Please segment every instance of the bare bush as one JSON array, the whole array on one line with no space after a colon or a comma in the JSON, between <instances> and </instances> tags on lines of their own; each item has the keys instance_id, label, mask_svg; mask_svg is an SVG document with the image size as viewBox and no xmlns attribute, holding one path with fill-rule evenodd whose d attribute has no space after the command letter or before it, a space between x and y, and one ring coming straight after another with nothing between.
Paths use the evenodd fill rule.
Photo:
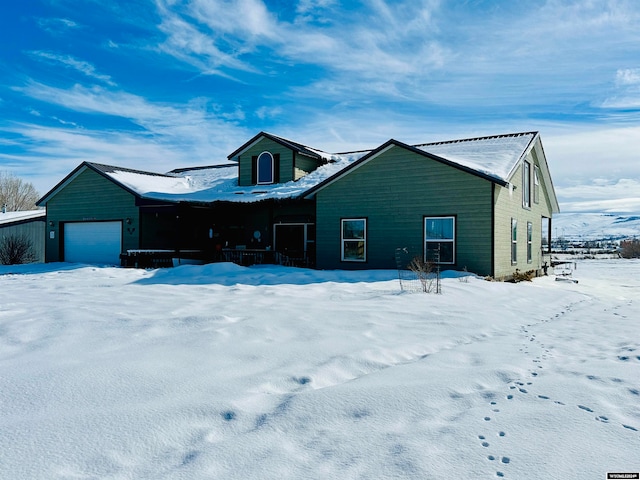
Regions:
<instances>
[{"instance_id":1,"label":"bare bush","mask_svg":"<svg viewBox=\"0 0 640 480\"><path fill-rule=\"evenodd\" d=\"M3 237L0 241L0 264L9 265L31 263L36 260L31 241L26 236L12 235Z\"/></svg>"},{"instance_id":2,"label":"bare bush","mask_svg":"<svg viewBox=\"0 0 640 480\"><path fill-rule=\"evenodd\" d=\"M424 261L421 257L416 256L408 264L408 269L415 273L422 286L422 292L429 293L435 290L436 286L436 281L437 279L433 272L434 268L434 264L428 261Z\"/></svg>"}]
</instances>

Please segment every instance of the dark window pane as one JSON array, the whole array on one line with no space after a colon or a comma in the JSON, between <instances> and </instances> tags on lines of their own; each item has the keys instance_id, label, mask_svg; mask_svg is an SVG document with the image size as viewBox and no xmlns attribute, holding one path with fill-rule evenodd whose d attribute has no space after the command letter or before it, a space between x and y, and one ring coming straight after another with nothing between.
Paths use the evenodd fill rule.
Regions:
<instances>
[{"instance_id":1,"label":"dark window pane","mask_svg":"<svg viewBox=\"0 0 640 480\"><path fill-rule=\"evenodd\" d=\"M343 223L343 239L365 239L365 220L344 220Z\"/></svg>"},{"instance_id":2,"label":"dark window pane","mask_svg":"<svg viewBox=\"0 0 640 480\"><path fill-rule=\"evenodd\" d=\"M428 261L440 263L454 263L453 242L428 242L427 245L426 260Z\"/></svg>"},{"instance_id":3,"label":"dark window pane","mask_svg":"<svg viewBox=\"0 0 640 480\"><path fill-rule=\"evenodd\" d=\"M365 241L344 241L344 260L365 260Z\"/></svg>"},{"instance_id":4,"label":"dark window pane","mask_svg":"<svg viewBox=\"0 0 640 480\"><path fill-rule=\"evenodd\" d=\"M258 183L273 183L273 157L268 152L264 152L259 156L257 161L258 179Z\"/></svg>"}]
</instances>

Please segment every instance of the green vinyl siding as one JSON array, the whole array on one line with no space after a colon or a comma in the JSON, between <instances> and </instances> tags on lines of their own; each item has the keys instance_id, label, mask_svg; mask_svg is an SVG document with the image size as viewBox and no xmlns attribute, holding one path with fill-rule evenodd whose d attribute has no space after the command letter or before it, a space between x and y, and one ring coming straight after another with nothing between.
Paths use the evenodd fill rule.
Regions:
<instances>
[{"instance_id":1,"label":"green vinyl siding","mask_svg":"<svg viewBox=\"0 0 640 480\"><path fill-rule=\"evenodd\" d=\"M441 216L454 216L456 220L456 263L445 268L466 268L470 271L485 275L491 272L492 197L491 182L397 146L393 146L319 191L316 196L317 226L317 263L319 268L395 268L395 249L406 247L420 255L424 253L424 217ZM356 263L341 262L340 227L342 218L367 218L367 243L366 262Z\"/></svg>"},{"instance_id":2,"label":"green vinyl siding","mask_svg":"<svg viewBox=\"0 0 640 480\"><path fill-rule=\"evenodd\" d=\"M297 180L316 169L318 166L318 160L302 155L298 154L295 157L295 180Z\"/></svg>"},{"instance_id":3,"label":"green vinyl siding","mask_svg":"<svg viewBox=\"0 0 640 480\"><path fill-rule=\"evenodd\" d=\"M531 203L530 207L523 207L523 161L528 161L531 165L531 175L533 175L535 165L539 166L538 157L533 149L520 163L518 167L511 176L512 188L495 186L494 196L495 210L495 225L494 229L495 241L495 253L494 274L495 278L506 278L512 276L516 269L524 272L531 270L540 270L545 260L541 250L542 238L541 226L543 217L549 218L553 215L548 190L551 186L545 185L543 177L539 178L539 201ZM518 225L517 234L517 262L511 263L511 219L515 219ZM530 262L527 258L527 225L530 221L532 225L531 253L532 257Z\"/></svg>"},{"instance_id":4,"label":"green vinyl siding","mask_svg":"<svg viewBox=\"0 0 640 480\"><path fill-rule=\"evenodd\" d=\"M53 226L47 225L46 244L46 262L63 261L62 254L63 248L61 240L64 234L63 230L65 222L91 221L123 221L123 236L122 246L123 250L139 248L139 218L134 196L89 168L84 168L47 202L47 222L53 222ZM130 224L124 223L125 218L132 220Z\"/></svg>"},{"instance_id":5,"label":"green vinyl siding","mask_svg":"<svg viewBox=\"0 0 640 480\"><path fill-rule=\"evenodd\" d=\"M34 263L40 263L44 262L45 242L45 217L31 219L0 225L0 240L13 236L27 239L31 245L31 252L34 254Z\"/></svg>"},{"instance_id":6,"label":"green vinyl siding","mask_svg":"<svg viewBox=\"0 0 640 480\"><path fill-rule=\"evenodd\" d=\"M239 173L238 184L241 186L250 186L255 184L252 181L252 158L258 156L263 152L268 151L273 155L280 154L279 165L279 183L284 183L294 179L294 152L290 149L282 145L267 138L262 137L244 151L237 157L239 164Z\"/></svg>"}]
</instances>

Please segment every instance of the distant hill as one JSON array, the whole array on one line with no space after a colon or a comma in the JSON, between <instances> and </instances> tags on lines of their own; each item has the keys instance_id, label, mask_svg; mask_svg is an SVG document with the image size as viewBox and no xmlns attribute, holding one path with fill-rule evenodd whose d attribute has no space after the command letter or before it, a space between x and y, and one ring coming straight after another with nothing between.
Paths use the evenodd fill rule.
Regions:
<instances>
[{"instance_id":1,"label":"distant hill","mask_svg":"<svg viewBox=\"0 0 640 480\"><path fill-rule=\"evenodd\" d=\"M580 239L584 240L617 239L632 237L640 238L640 215L634 215L602 214L597 213L562 213L553 216L553 227L552 235L554 239L563 237L569 240L573 240Z\"/></svg>"}]
</instances>

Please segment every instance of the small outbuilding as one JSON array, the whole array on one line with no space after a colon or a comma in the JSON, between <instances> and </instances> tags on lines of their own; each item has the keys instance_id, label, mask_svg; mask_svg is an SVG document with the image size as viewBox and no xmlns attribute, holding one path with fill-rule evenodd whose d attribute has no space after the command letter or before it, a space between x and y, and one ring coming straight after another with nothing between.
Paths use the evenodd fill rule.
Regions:
<instances>
[{"instance_id":1,"label":"small outbuilding","mask_svg":"<svg viewBox=\"0 0 640 480\"><path fill-rule=\"evenodd\" d=\"M6 212L4 208L0 213L0 244L10 237L21 239L27 242L30 246L32 257L31 261L40 263L45 261L45 229L46 213L44 209L26 211L10 212Z\"/></svg>"}]
</instances>

